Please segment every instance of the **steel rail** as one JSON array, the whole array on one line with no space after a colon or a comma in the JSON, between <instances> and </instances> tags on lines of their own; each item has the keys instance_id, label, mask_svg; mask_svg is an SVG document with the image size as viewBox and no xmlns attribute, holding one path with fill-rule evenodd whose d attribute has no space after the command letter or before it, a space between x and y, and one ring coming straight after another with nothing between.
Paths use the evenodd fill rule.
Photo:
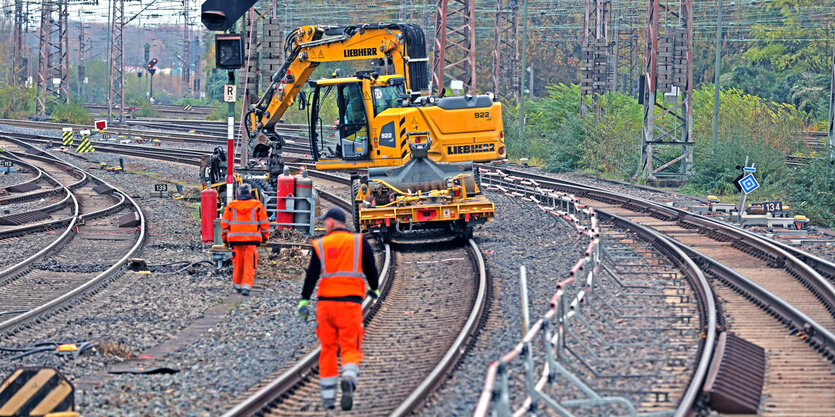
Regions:
<instances>
[{"instance_id":1,"label":"steel rail","mask_svg":"<svg viewBox=\"0 0 835 417\"><path fill-rule=\"evenodd\" d=\"M138 136L150 139L158 139L164 141L199 143L203 143L213 145L222 145L226 142L225 134L219 134L216 136L196 133L176 132L167 132L156 130L144 130L127 127L128 128L116 127L109 127L106 132L127 137ZM35 129L52 130L59 131L64 128L68 127L78 130L90 129L91 127L87 125L72 124L64 123L42 122L25 121L10 119L0 119L0 125L14 126ZM309 143L309 139L305 137L288 133L284 133L284 137L291 138L295 141L301 141ZM52 138L58 141L59 138Z\"/></svg>"},{"instance_id":2,"label":"steel rail","mask_svg":"<svg viewBox=\"0 0 835 417\"><path fill-rule=\"evenodd\" d=\"M286 392L301 383L318 363L318 357L322 348L316 347L278 377L252 395L223 414L224 417L252 416L259 412ZM391 282L390 276L391 272L391 250L390 245L384 243L384 262L380 275L383 278L379 288L387 288ZM370 318L380 304L379 299L375 300L370 297L365 297L362 305L364 322ZM330 193L319 191L320 196L333 201L344 208L350 206L349 202ZM385 298L385 293L380 296Z\"/></svg>"},{"instance_id":3,"label":"steel rail","mask_svg":"<svg viewBox=\"0 0 835 417\"><path fill-rule=\"evenodd\" d=\"M113 142L89 140L96 150L131 156L155 159L164 161L194 165L199 165L203 157L208 154L209 150L203 150L176 148L161 148L138 145L114 143ZM17 134L21 137L25 136L27 140L38 143L49 143L51 138L36 134L27 133ZM308 150L301 145L288 143L283 150L293 152L303 152ZM235 161L239 162L238 157Z\"/></svg>"},{"instance_id":4,"label":"steel rail","mask_svg":"<svg viewBox=\"0 0 835 417\"><path fill-rule=\"evenodd\" d=\"M37 172L37 174L34 178L28 179L19 183L0 187L0 188L5 189L9 189L9 188L21 186L27 184L36 182L43 177L43 173L41 169L33 165L27 163L23 161L17 161L18 163L27 167ZM4 159L9 159L7 158L1 158Z\"/></svg>"},{"instance_id":5,"label":"steel rail","mask_svg":"<svg viewBox=\"0 0 835 417\"><path fill-rule=\"evenodd\" d=\"M109 268L75 289L38 307L0 323L0 332L9 332L22 324L42 317L57 309L62 307L90 291L107 282L110 278L115 277L117 273L122 271L127 262L143 245L147 231L146 219L139 204L130 196L98 177L76 167L80 171L97 181L115 190L127 201L137 214L139 218L139 234L135 243L122 258L118 260ZM71 165L53 156L55 161L67 165Z\"/></svg>"},{"instance_id":6,"label":"steel rail","mask_svg":"<svg viewBox=\"0 0 835 417\"><path fill-rule=\"evenodd\" d=\"M395 416L406 415L417 409L445 379L449 372L466 352L466 348L479 329L485 313L488 301L489 285L483 256L473 240L468 240L468 250L478 272L478 291L470 314L458 336L437 365L412 393L391 415ZM235 417L256 415L270 404L303 381L317 364L320 349L318 346L280 376L248 398L225 413L222 417ZM390 267L391 250L390 245L385 245L386 256L381 275L385 278L380 287L387 290L391 284L393 272ZM378 309L381 303L368 297L363 302L364 321L370 320L372 311ZM323 197L336 202L340 205L350 207L350 203L328 192L318 191ZM336 177L341 182L348 182L348 178ZM380 298L386 297L385 292Z\"/></svg>"},{"instance_id":7,"label":"steel rail","mask_svg":"<svg viewBox=\"0 0 835 417\"><path fill-rule=\"evenodd\" d=\"M80 214L80 206L77 199L67 186L62 186L72 200L73 209L72 210L73 214L71 217L66 230L51 243L39 251L18 263L4 269L0 273L0 279L5 281L16 277L27 270L31 265L41 259L47 254L67 241L74 233L74 227L78 222ZM49 178L59 184L61 184L48 174L43 173Z\"/></svg>"},{"instance_id":8,"label":"steel rail","mask_svg":"<svg viewBox=\"0 0 835 417\"><path fill-rule=\"evenodd\" d=\"M596 208L596 212L608 218L639 235L663 253L681 269L688 278L701 310L700 316L704 338L700 338L700 342L697 365L692 375L684 395L674 413L674 417L684 417L690 415L692 410L699 395L713 357L717 334L717 316L715 296L706 277L694 260L680 245L655 230Z\"/></svg>"},{"instance_id":9,"label":"steel rail","mask_svg":"<svg viewBox=\"0 0 835 417\"><path fill-rule=\"evenodd\" d=\"M520 178L531 179L545 186L566 190L577 195L603 201L617 202L632 210L645 212L718 233L762 251L783 263L786 269L801 280L832 314L832 304L835 299L833 287L818 271L832 270L832 264L819 258L803 253L803 258L814 260L814 265L806 264L791 253L752 232L677 208L591 186L580 185L541 175L488 166L484 168L491 172L501 170ZM773 313L788 327L806 333L809 337L804 339L831 360L835 360L835 334L786 301L724 265L679 242L672 240L679 247L695 259L709 266L710 270L764 309Z\"/></svg>"},{"instance_id":10,"label":"steel rail","mask_svg":"<svg viewBox=\"0 0 835 417\"><path fill-rule=\"evenodd\" d=\"M626 195L592 186L577 184L538 174L481 164L481 168L490 171L503 171L511 175L532 180L567 190L579 196L584 196L603 201L614 201L636 210L654 214L699 228L722 234L729 238L740 242L765 253L776 260L784 262L788 270L800 276L802 283L811 289L822 301L830 313L835 314L835 286L821 275L827 275L835 278L835 264L792 247L764 238L753 232L717 220L692 213L677 207L668 206L641 198Z\"/></svg>"},{"instance_id":11,"label":"steel rail","mask_svg":"<svg viewBox=\"0 0 835 417\"><path fill-rule=\"evenodd\" d=\"M694 293L699 308L700 330L704 337L699 340L698 358L689 383L674 412L675 417L682 417L690 415L705 379L712 359L717 329L717 316L715 296L705 276L696 263L662 234L647 227L596 208L592 212L609 219L620 226L633 232L661 252L682 271ZM522 342L510 352L504 355L500 361L491 363L485 381L484 388L476 404L476 408L473 415L480 417L488 415L489 408L495 396L500 394L494 389L500 363L506 364L521 353ZM523 338L523 342L531 342L539 331L544 331L543 320L552 320L559 310L557 305L563 295L561 291L562 286L573 280L577 269L582 266L591 249L587 249L583 257L572 270L570 278L557 283L557 293L551 300L551 308L540 320L533 324ZM539 380L533 385L540 391L551 378L551 371L546 361ZM528 394L520 407L513 412L514 417L524 415L532 406L534 399ZM537 190L545 193L538 185ZM580 202L574 198L576 205ZM582 204L586 208L589 204Z\"/></svg>"},{"instance_id":12,"label":"steel rail","mask_svg":"<svg viewBox=\"0 0 835 417\"><path fill-rule=\"evenodd\" d=\"M405 400L389 415L398 417L409 415L416 411L446 379L451 371L467 351L467 347L477 333L484 318L484 314L487 309L489 285L484 259L479 248L473 239L468 239L469 251L476 262L478 270L478 290L472 311L459 334L442 359L431 372Z\"/></svg>"},{"instance_id":13,"label":"steel rail","mask_svg":"<svg viewBox=\"0 0 835 417\"><path fill-rule=\"evenodd\" d=\"M72 203L74 196L70 191L81 187L87 182L88 178L85 173L79 171L81 178L75 183L65 186L47 174L43 177L44 172L39 168L33 165L29 165L40 172L39 178L45 178L59 186L55 187L66 193L63 199L53 204L30 211L38 211L50 213L58 210ZM0 239L3 239L53 227L68 224L75 215L67 217L56 219L38 223L0 229ZM10 151L7 152L14 157L18 163L29 164L22 160L20 155ZM35 156L27 155L32 159L37 159ZM73 167L70 172L76 172ZM0 135L0 140L4 137ZM0 273L1 278L3 273Z\"/></svg>"}]
</instances>

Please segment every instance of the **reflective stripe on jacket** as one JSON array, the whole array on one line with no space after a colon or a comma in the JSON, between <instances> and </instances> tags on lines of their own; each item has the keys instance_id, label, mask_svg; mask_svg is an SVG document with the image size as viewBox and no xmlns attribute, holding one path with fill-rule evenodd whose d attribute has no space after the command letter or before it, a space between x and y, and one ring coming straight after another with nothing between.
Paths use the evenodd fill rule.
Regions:
<instances>
[{"instance_id":1,"label":"reflective stripe on jacket","mask_svg":"<svg viewBox=\"0 0 835 417\"><path fill-rule=\"evenodd\" d=\"M235 200L227 205L222 216L221 221L222 236L223 240L231 244L238 243L259 243L269 237L269 222L267 218L266 211L262 203L256 199L250 199L246 200Z\"/></svg>"},{"instance_id":2,"label":"reflective stripe on jacket","mask_svg":"<svg viewBox=\"0 0 835 417\"><path fill-rule=\"evenodd\" d=\"M313 241L313 247L320 261L321 267L321 280L318 287L317 297L337 297L354 296L365 297L365 284L363 280L362 263L362 235L344 231L335 231L319 239Z\"/></svg>"}]
</instances>

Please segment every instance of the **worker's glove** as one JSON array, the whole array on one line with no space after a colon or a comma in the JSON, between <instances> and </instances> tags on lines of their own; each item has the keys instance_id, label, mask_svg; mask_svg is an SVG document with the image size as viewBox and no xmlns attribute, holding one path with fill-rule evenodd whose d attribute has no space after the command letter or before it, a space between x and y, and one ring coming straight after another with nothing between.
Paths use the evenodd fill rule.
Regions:
<instances>
[{"instance_id":1,"label":"worker's glove","mask_svg":"<svg viewBox=\"0 0 835 417\"><path fill-rule=\"evenodd\" d=\"M268 241L268 238L262 238L261 242L261 246L266 246Z\"/></svg>"},{"instance_id":2,"label":"worker's glove","mask_svg":"<svg viewBox=\"0 0 835 417\"><path fill-rule=\"evenodd\" d=\"M304 300L304 299L299 302L299 304L297 308L297 313L301 318L306 320L309 314L309 310L308 306L309 304L309 300Z\"/></svg>"},{"instance_id":3,"label":"worker's glove","mask_svg":"<svg viewBox=\"0 0 835 417\"><path fill-rule=\"evenodd\" d=\"M380 295L380 290L378 289L376 290L368 290L367 295L374 299L377 299Z\"/></svg>"}]
</instances>

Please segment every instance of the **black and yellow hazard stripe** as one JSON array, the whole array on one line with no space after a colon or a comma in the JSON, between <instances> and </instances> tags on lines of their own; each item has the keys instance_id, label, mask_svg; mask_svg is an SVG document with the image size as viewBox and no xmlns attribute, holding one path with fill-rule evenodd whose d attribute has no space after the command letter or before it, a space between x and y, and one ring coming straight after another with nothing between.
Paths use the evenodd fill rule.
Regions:
<instances>
[{"instance_id":1,"label":"black and yellow hazard stripe","mask_svg":"<svg viewBox=\"0 0 835 417\"><path fill-rule=\"evenodd\" d=\"M191 111L193 107L193 106L189 104L185 105L183 109L186 111Z\"/></svg>"},{"instance_id":2,"label":"black and yellow hazard stripe","mask_svg":"<svg viewBox=\"0 0 835 417\"><path fill-rule=\"evenodd\" d=\"M76 150L77 153L83 153L94 152L95 150L89 140L89 136L85 135L83 135L81 141L81 142Z\"/></svg>"},{"instance_id":3,"label":"black and yellow hazard stripe","mask_svg":"<svg viewBox=\"0 0 835 417\"><path fill-rule=\"evenodd\" d=\"M74 387L56 370L52 368L38 368L26 367L15 370L0 386L0 416L41 416L56 412L70 412L74 410Z\"/></svg>"},{"instance_id":4,"label":"black and yellow hazard stripe","mask_svg":"<svg viewBox=\"0 0 835 417\"><path fill-rule=\"evenodd\" d=\"M65 146L72 146L74 141L73 131L64 131L62 134L62 141Z\"/></svg>"}]
</instances>

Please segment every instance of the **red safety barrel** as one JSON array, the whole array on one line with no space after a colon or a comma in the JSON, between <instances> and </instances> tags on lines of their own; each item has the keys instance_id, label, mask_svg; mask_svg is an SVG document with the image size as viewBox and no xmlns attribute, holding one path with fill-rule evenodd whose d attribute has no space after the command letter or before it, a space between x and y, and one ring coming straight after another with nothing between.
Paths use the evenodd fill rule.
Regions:
<instances>
[{"instance_id":1,"label":"red safety barrel","mask_svg":"<svg viewBox=\"0 0 835 417\"><path fill-rule=\"evenodd\" d=\"M217 217L217 213L218 195L216 190L212 188L208 188L201 192L201 227L202 241L205 243L212 243L214 238L214 221Z\"/></svg>"},{"instance_id":2,"label":"red safety barrel","mask_svg":"<svg viewBox=\"0 0 835 417\"><path fill-rule=\"evenodd\" d=\"M295 177L289 174L289 170L286 166L283 173L277 177L277 198L276 203L277 209L276 222L280 224L283 223L288 224L293 222L293 212L282 212L281 210L289 209L292 210L295 206L294 201L289 199L289 205L286 197L294 195L295 181ZM289 229L292 227L279 225L278 228Z\"/></svg>"}]
</instances>

